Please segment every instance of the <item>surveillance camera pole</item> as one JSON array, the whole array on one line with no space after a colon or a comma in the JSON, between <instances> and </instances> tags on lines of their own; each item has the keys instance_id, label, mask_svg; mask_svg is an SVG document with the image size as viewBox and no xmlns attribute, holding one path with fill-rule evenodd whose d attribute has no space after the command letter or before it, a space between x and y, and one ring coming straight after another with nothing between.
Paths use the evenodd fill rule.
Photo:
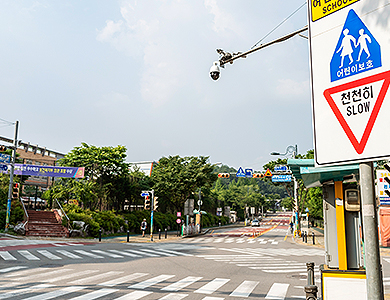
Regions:
<instances>
[{"instance_id":1,"label":"surveillance camera pole","mask_svg":"<svg viewBox=\"0 0 390 300\"><path fill-rule=\"evenodd\" d=\"M8 232L10 218L11 206L12 192L13 186L14 168L16 156L17 143L17 139L18 131L19 121L16 121L15 125L15 129L14 142L12 158L11 163L10 178L8 194L6 217L5 232Z\"/></svg>"}]
</instances>

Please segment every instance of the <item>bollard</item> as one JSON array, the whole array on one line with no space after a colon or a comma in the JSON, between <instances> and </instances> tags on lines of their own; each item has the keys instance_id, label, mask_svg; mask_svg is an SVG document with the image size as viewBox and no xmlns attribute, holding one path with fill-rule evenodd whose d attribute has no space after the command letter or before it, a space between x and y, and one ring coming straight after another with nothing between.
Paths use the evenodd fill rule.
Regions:
<instances>
[{"instance_id":1,"label":"bollard","mask_svg":"<svg viewBox=\"0 0 390 300\"><path fill-rule=\"evenodd\" d=\"M161 238L161 229L159 229L159 241Z\"/></svg>"},{"instance_id":2,"label":"bollard","mask_svg":"<svg viewBox=\"0 0 390 300\"><path fill-rule=\"evenodd\" d=\"M219 227L221 227L221 222L219 222Z\"/></svg>"},{"instance_id":3,"label":"bollard","mask_svg":"<svg viewBox=\"0 0 390 300\"><path fill-rule=\"evenodd\" d=\"M308 262L306 263L307 267L307 273L308 271L307 280L307 284L304 288L304 290L306 294L306 300L316 300L317 298L318 287L315 284L314 278L315 280L314 273L314 262Z\"/></svg>"},{"instance_id":4,"label":"bollard","mask_svg":"<svg viewBox=\"0 0 390 300\"><path fill-rule=\"evenodd\" d=\"M167 227L165 230L165 239L167 239Z\"/></svg>"},{"instance_id":5,"label":"bollard","mask_svg":"<svg viewBox=\"0 0 390 300\"><path fill-rule=\"evenodd\" d=\"M129 241L129 230L127 230L127 244Z\"/></svg>"},{"instance_id":6,"label":"bollard","mask_svg":"<svg viewBox=\"0 0 390 300\"><path fill-rule=\"evenodd\" d=\"M305 242L305 235L303 231L302 232L301 234L302 238L302 242Z\"/></svg>"},{"instance_id":7,"label":"bollard","mask_svg":"<svg viewBox=\"0 0 390 300\"><path fill-rule=\"evenodd\" d=\"M305 231L305 243L307 243L307 231Z\"/></svg>"},{"instance_id":8,"label":"bollard","mask_svg":"<svg viewBox=\"0 0 390 300\"><path fill-rule=\"evenodd\" d=\"M100 227L99 232L99 242L101 242L102 229Z\"/></svg>"},{"instance_id":9,"label":"bollard","mask_svg":"<svg viewBox=\"0 0 390 300\"><path fill-rule=\"evenodd\" d=\"M313 231L312 233L312 238L313 246L315 243L315 235Z\"/></svg>"}]
</instances>

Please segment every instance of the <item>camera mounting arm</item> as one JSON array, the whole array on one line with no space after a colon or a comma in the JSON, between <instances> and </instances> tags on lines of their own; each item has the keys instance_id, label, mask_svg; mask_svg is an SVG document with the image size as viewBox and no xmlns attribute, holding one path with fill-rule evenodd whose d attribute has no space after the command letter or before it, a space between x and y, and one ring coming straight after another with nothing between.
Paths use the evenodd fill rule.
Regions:
<instances>
[{"instance_id":1,"label":"camera mounting arm","mask_svg":"<svg viewBox=\"0 0 390 300\"><path fill-rule=\"evenodd\" d=\"M295 36L295 35L299 35L303 32L309 29L307 25L302 28L298 30L279 38L267 43L263 44L260 45L245 52L230 53L225 51L221 49L216 50L219 55L220 53L220 57L219 62L220 67L224 67L224 65L228 63L232 64L234 60L235 60L239 58L246 58L247 55L266 47L271 45L274 44L285 41Z\"/></svg>"}]
</instances>

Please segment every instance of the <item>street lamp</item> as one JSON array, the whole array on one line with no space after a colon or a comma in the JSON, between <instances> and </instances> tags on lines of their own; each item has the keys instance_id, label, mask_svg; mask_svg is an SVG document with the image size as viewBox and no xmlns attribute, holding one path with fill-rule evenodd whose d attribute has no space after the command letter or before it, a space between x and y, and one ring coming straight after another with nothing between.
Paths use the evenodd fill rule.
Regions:
<instances>
[{"instance_id":1,"label":"street lamp","mask_svg":"<svg viewBox=\"0 0 390 300\"><path fill-rule=\"evenodd\" d=\"M300 230L299 221L299 209L298 205L297 192L298 186L296 178L293 175L292 177L294 181L294 204L295 216L295 220L296 232ZM294 146L290 145L286 148L286 153L272 152L269 154L271 155L290 156L295 159L298 153L298 146L296 145Z\"/></svg>"},{"instance_id":2,"label":"street lamp","mask_svg":"<svg viewBox=\"0 0 390 300\"><path fill-rule=\"evenodd\" d=\"M271 152L270 155L274 155L287 156L291 156L292 158L296 158L296 156L298 153L298 147L297 145L293 146L291 145L286 148L286 152L284 153L275 152Z\"/></svg>"}]
</instances>

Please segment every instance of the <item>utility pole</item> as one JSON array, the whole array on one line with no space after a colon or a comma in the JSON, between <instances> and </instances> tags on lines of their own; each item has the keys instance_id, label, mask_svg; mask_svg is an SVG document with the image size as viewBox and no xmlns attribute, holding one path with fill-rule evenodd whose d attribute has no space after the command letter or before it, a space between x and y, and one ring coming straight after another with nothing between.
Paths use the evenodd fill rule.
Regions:
<instances>
[{"instance_id":1,"label":"utility pole","mask_svg":"<svg viewBox=\"0 0 390 300\"><path fill-rule=\"evenodd\" d=\"M366 274L366 280L367 294L371 300L383 300L383 282L380 258L378 234L378 226L377 213L375 199L375 194L373 169L373 162L369 162L365 163L360 163L359 167L361 190L362 209L363 221L364 242L365 246Z\"/></svg>"},{"instance_id":2,"label":"utility pole","mask_svg":"<svg viewBox=\"0 0 390 300\"><path fill-rule=\"evenodd\" d=\"M13 187L14 167L16 159L17 140L18 132L19 121L16 121L15 126L15 132L14 139L13 152L11 162L10 178L8 194L6 217L5 232L8 232L10 218L11 206L12 191Z\"/></svg>"},{"instance_id":3,"label":"utility pole","mask_svg":"<svg viewBox=\"0 0 390 300\"><path fill-rule=\"evenodd\" d=\"M153 223L154 207L154 190L152 190L150 191L152 195L151 200L151 221L150 228L151 232L150 237L151 235L151 241L153 241Z\"/></svg>"}]
</instances>

